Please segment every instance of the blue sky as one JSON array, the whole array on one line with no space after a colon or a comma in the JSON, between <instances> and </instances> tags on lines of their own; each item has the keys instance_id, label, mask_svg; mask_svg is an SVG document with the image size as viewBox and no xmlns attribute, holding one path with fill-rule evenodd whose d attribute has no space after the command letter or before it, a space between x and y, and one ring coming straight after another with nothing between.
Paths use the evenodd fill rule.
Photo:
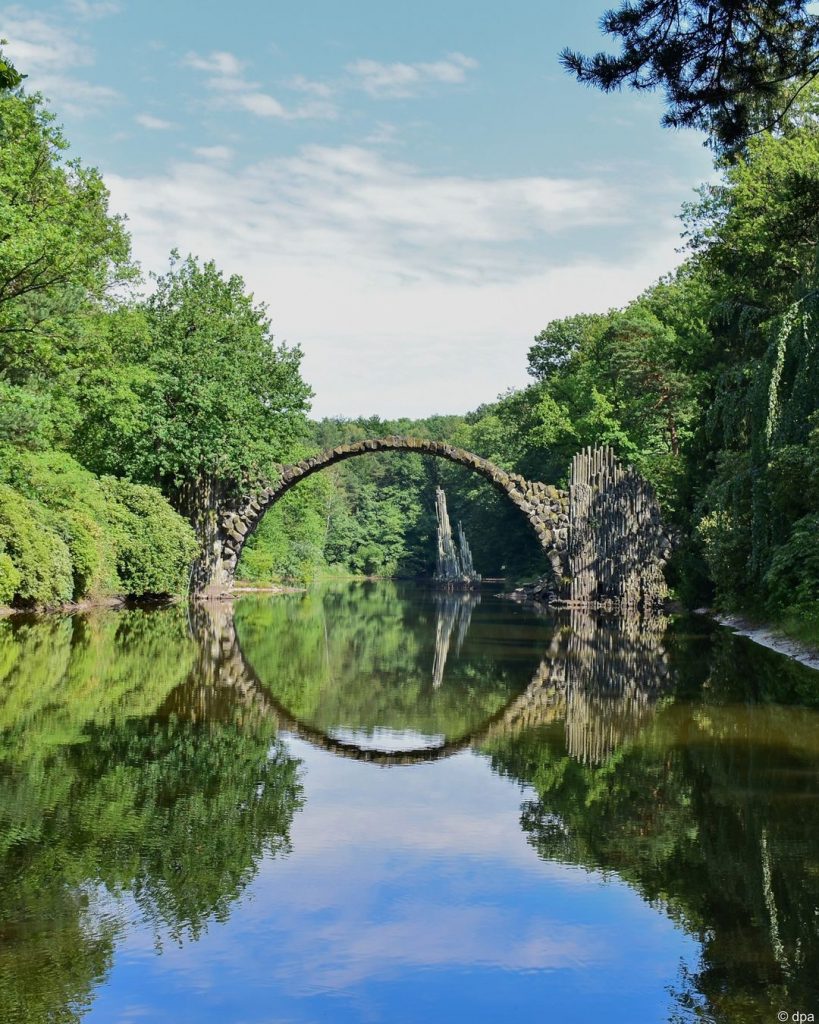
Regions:
<instances>
[{"instance_id":1,"label":"blue sky","mask_svg":"<svg viewBox=\"0 0 819 1024\"><path fill-rule=\"evenodd\" d=\"M193 252L243 276L257 297L267 302L277 337L304 348L304 373L314 389L316 415L412 415L465 411L526 380L525 356L533 335L555 317L623 304L678 262L679 207L713 171L700 135L660 129L661 98L630 93L605 96L577 85L557 64L562 45L589 50L605 45L596 25L606 0L516 0L506 6L484 0L417 0L412 5L306 0L299 4L165 0L36 0L0 8L0 32L29 83L48 95L72 143L73 154L103 169L116 211L128 214L135 254L146 270L162 271L171 247Z\"/></svg>"}]
</instances>

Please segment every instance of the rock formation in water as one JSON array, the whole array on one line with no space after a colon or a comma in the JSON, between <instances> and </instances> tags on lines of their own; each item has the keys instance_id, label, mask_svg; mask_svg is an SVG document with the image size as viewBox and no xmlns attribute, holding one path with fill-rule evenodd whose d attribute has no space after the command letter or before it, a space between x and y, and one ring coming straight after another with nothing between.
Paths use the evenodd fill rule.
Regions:
<instances>
[{"instance_id":1,"label":"rock formation in water","mask_svg":"<svg viewBox=\"0 0 819 1024\"><path fill-rule=\"evenodd\" d=\"M458 524L458 545L455 544L447 509L445 492L439 486L436 490L436 508L438 524L438 545L436 570L434 578L437 584L447 589L467 589L480 583L480 576L475 572L471 552L461 523Z\"/></svg>"}]
</instances>

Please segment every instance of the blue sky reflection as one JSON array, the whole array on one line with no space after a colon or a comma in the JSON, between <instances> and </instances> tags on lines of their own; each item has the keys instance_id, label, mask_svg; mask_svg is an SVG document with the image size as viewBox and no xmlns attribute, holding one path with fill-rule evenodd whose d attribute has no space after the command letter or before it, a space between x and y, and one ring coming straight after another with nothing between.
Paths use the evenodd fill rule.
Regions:
<instances>
[{"instance_id":1,"label":"blue sky reflection","mask_svg":"<svg viewBox=\"0 0 819 1024\"><path fill-rule=\"evenodd\" d=\"M158 958L149 931L136 924L121 948L108 984L102 989L88 1018L90 1022L186 1021L246 1024L325 1021L408 1021L593 1020L649 1022L667 1020L672 986L682 962L695 962L698 945L621 882L566 865L542 862L528 845L518 823L521 788L493 774L485 758L469 752L432 765L390 770L342 760L293 740L293 753L304 760L306 804L292 826L293 853L287 858L265 861L253 886L225 923L213 924L200 942L166 947Z\"/></svg>"}]
</instances>

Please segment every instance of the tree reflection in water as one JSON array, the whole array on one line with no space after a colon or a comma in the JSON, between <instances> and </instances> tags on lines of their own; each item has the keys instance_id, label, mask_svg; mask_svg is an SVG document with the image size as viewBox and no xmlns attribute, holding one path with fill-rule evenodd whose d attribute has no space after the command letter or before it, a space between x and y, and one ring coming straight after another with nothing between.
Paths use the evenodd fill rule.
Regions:
<instances>
[{"instance_id":1,"label":"tree reflection in water","mask_svg":"<svg viewBox=\"0 0 819 1024\"><path fill-rule=\"evenodd\" d=\"M579 624L575 618L563 662L566 698L551 724L531 722L485 744L495 770L533 788L535 795L522 806L521 826L542 858L616 874L698 939L703 950L698 972L682 972L675 992L680 1020L767 1022L784 1006L815 1013L819 1000L816 966L819 961L819 792L818 694L810 672L727 635L718 635L703 659L703 639L673 630L665 635L626 624L613 636L610 629ZM813 710L776 702L777 698L811 704Z\"/></svg>"},{"instance_id":2,"label":"tree reflection in water","mask_svg":"<svg viewBox=\"0 0 819 1024\"><path fill-rule=\"evenodd\" d=\"M545 651L533 647L534 620L495 613L490 602L451 605L413 598L388 585L271 601L211 605L0 624L0 999L4 1021L79 1021L108 972L134 906L159 945L192 940L233 912L264 858L288 851L291 821L304 800L299 765L277 733L281 727L333 753L396 766L472 748L500 774L528 787L520 825L541 858L617 875L701 942L699 970L680 975L675 996L680 1020L767 1021L780 1008L815 1010L819 956L819 827L817 697L812 674L722 633L707 635L678 624L594 620L576 613L556 622ZM385 727L436 741L415 751L377 751L337 737L339 728L378 738Z\"/></svg>"},{"instance_id":3,"label":"tree reflection in water","mask_svg":"<svg viewBox=\"0 0 819 1024\"><path fill-rule=\"evenodd\" d=\"M154 932L156 944L197 938L212 920L223 920L255 874L260 858L288 850L290 821L303 800L297 763L276 738L275 723L262 716L249 716L230 694L220 700L218 673L211 672L211 653L191 641L184 609L150 613L135 611L0 626L0 771L3 775L0 814L0 1003L3 1021L30 1023L79 1020L91 1002L93 990L109 971L117 942L125 930L123 897L129 896Z\"/></svg>"}]
</instances>

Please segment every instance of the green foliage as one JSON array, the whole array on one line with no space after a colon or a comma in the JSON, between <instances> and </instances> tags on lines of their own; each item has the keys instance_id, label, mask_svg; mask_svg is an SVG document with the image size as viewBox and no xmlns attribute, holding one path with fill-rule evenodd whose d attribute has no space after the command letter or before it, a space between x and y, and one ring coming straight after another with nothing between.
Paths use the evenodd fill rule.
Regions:
<instances>
[{"instance_id":1,"label":"green foliage","mask_svg":"<svg viewBox=\"0 0 819 1024\"><path fill-rule=\"evenodd\" d=\"M190 564L197 550L196 540L190 527L153 488L105 476L101 481L102 490L111 501L110 525L116 548L116 565L118 577L125 592L132 595L180 593L186 589Z\"/></svg>"},{"instance_id":2,"label":"green foliage","mask_svg":"<svg viewBox=\"0 0 819 1024\"><path fill-rule=\"evenodd\" d=\"M17 514L7 511L0 532L3 553L2 600L34 604L120 592L134 595L185 590L194 550L190 531L168 506L166 498L198 527L203 548L215 505L225 497L275 474L275 463L292 455L305 430L304 410L310 393L299 375L300 351L273 343L265 311L246 294L241 278L222 276L213 263L173 257L170 273L157 279L154 294L141 301L121 286L136 280L122 219L108 214L108 195L99 173L65 157L67 142L39 97L5 91L0 102L0 479L26 497ZM70 558L72 585L65 585L66 549ZM14 69L5 62L0 69L7 79Z\"/></svg>"},{"instance_id":3,"label":"green foliage","mask_svg":"<svg viewBox=\"0 0 819 1024\"><path fill-rule=\"evenodd\" d=\"M718 373L715 398L701 434L713 468L700 490L698 528L706 541L706 555L719 602L731 606L749 606L777 617L796 614L815 619L819 606L819 588L812 560L805 556L804 537L819 504L819 349L817 342L817 299L811 292L756 332L768 342L760 358L736 361ZM702 466L703 453L696 453Z\"/></svg>"},{"instance_id":4,"label":"green foliage","mask_svg":"<svg viewBox=\"0 0 819 1024\"><path fill-rule=\"evenodd\" d=\"M0 96L0 368L14 382L70 371L82 344L79 338L81 318L91 303L104 297L113 284L131 276L128 238L119 219L108 215L108 193L98 172L63 158L68 145L40 98L7 93Z\"/></svg>"},{"instance_id":5,"label":"green foliage","mask_svg":"<svg viewBox=\"0 0 819 1024\"><path fill-rule=\"evenodd\" d=\"M7 605L11 603L19 589L22 582L22 575L13 562L11 557L5 550L5 542L0 541L3 546L0 550L0 604Z\"/></svg>"},{"instance_id":6,"label":"green foliage","mask_svg":"<svg viewBox=\"0 0 819 1024\"><path fill-rule=\"evenodd\" d=\"M0 526L0 535L16 575L13 589L11 573L4 572L3 596L6 603L52 604L71 599L98 598L121 592L133 595L176 593L186 590L188 566L196 548L191 528L155 489L109 478L100 480L62 451L21 452L9 446L0 446L0 481L5 482L8 508L17 505L17 513L7 513ZM69 589L65 585L66 553L71 581Z\"/></svg>"},{"instance_id":7,"label":"green foliage","mask_svg":"<svg viewBox=\"0 0 819 1024\"><path fill-rule=\"evenodd\" d=\"M48 446L55 434L52 403L49 395L25 387L15 386L0 378L0 445L10 445L22 450L40 450Z\"/></svg>"},{"instance_id":8,"label":"green foliage","mask_svg":"<svg viewBox=\"0 0 819 1024\"><path fill-rule=\"evenodd\" d=\"M0 483L0 533L6 558L0 565L0 571L11 565L0 579L0 589L6 593L11 591L16 599L25 604L42 605L54 605L71 599L73 590L70 552L65 542L52 527L52 522L47 510L37 502L28 500L7 485Z\"/></svg>"},{"instance_id":9,"label":"green foliage","mask_svg":"<svg viewBox=\"0 0 819 1024\"><path fill-rule=\"evenodd\" d=\"M225 277L211 261L201 264L191 256L183 260L173 253L169 273L156 279L156 289L144 305L109 332L116 365L108 376L100 369L92 383L89 406L84 425L93 440L84 444L84 461L98 472L121 472L179 495L186 488L197 490L207 478L235 485L267 479L304 433L304 413L310 392L299 376L300 350L274 344L264 307L255 304L238 276Z\"/></svg>"},{"instance_id":10,"label":"green foliage","mask_svg":"<svg viewBox=\"0 0 819 1024\"><path fill-rule=\"evenodd\" d=\"M619 89L624 83L639 91L664 89L666 105L663 124L672 127L697 127L710 133L710 143L716 150L734 154L759 130L781 128L804 82L816 77L819 20L808 0L768 0L763 5L751 0L623 0L619 8L605 11L599 24L604 32L618 40L623 49L617 55L601 52L589 57L564 48L560 58L564 67L580 81L608 91Z\"/></svg>"},{"instance_id":11,"label":"green foliage","mask_svg":"<svg viewBox=\"0 0 819 1024\"><path fill-rule=\"evenodd\" d=\"M750 142L746 155L723 170L721 182L700 187L698 202L684 207L685 232L690 246L708 277L725 324L718 325L721 334L728 334L737 355L760 354L766 338L758 326L772 316L782 314L797 298L814 265L819 227L819 134L817 128L819 109L819 87L811 90L782 135L761 134Z\"/></svg>"},{"instance_id":12,"label":"green foliage","mask_svg":"<svg viewBox=\"0 0 819 1024\"><path fill-rule=\"evenodd\" d=\"M797 520L791 528L786 540L772 554L770 567L765 574L765 580L769 593L770 604L782 619L792 615L816 618L819 607L819 545L817 539L819 528L819 513L812 513Z\"/></svg>"},{"instance_id":13,"label":"green foliage","mask_svg":"<svg viewBox=\"0 0 819 1024\"><path fill-rule=\"evenodd\" d=\"M607 318L603 315L577 314L560 320L552 321L535 337L534 342L528 353L528 369L530 374L537 379L543 380L561 369L578 351L583 344L587 344L589 337L601 332L607 326Z\"/></svg>"},{"instance_id":14,"label":"green foliage","mask_svg":"<svg viewBox=\"0 0 819 1024\"><path fill-rule=\"evenodd\" d=\"M240 579L258 583L281 581L307 582L319 575L325 566L324 552L327 535L329 506L333 495L332 482L327 474L318 474L309 478L288 493L266 513L257 529L245 546L237 572Z\"/></svg>"}]
</instances>

